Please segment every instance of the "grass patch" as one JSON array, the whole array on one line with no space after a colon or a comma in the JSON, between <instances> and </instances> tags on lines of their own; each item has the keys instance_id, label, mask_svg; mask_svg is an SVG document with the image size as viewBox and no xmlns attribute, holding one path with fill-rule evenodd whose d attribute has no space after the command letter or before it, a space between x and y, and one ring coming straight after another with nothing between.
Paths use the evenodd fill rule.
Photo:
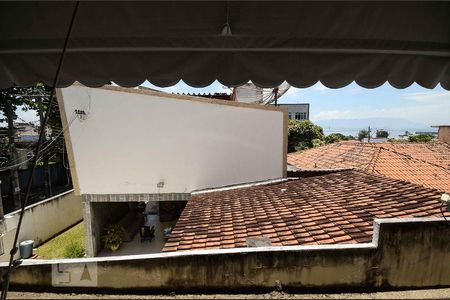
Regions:
<instances>
[{"instance_id":1,"label":"grass patch","mask_svg":"<svg viewBox=\"0 0 450 300\"><path fill-rule=\"evenodd\" d=\"M82 257L85 251L84 240L84 223L82 222L75 226L55 237L39 247L37 251L38 256L43 259L69 258L78 257Z\"/></svg>"}]
</instances>

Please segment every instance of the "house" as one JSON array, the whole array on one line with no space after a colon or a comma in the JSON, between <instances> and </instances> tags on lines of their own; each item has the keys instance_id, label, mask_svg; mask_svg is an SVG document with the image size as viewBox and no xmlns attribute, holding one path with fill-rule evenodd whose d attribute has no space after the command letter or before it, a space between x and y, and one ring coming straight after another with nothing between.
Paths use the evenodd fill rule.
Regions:
<instances>
[{"instance_id":1,"label":"house","mask_svg":"<svg viewBox=\"0 0 450 300\"><path fill-rule=\"evenodd\" d=\"M303 170L331 169L336 168L353 168L360 169L372 174L379 174L394 179L407 181L427 187L437 189L444 192L450 191L450 145L441 142L419 143L364 143L353 141L343 141L340 142L288 154L288 163L298 169Z\"/></svg>"},{"instance_id":2,"label":"house","mask_svg":"<svg viewBox=\"0 0 450 300\"><path fill-rule=\"evenodd\" d=\"M140 205L145 201L147 210L156 215L154 226L158 233L158 243L153 243L154 247L142 246L145 253L160 251L164 244L163 230L174 225L192 191L202 189L277 178L286 177L287 129L287 110L276 107L170 94L143 89L131 89L108 86L101 88L88 88L78 84L57 91L75 192L82 197L86 235L87 255L96 256L101 249L101 237L106 226L119 223L124 229L128 240L141 248L135 237L144 221Z\"/></svg>"},{"instance_id":3,"label":"house","mask_svg":"<svg viewBox=\"0 0 450 300\"><path fill-rule=\"evenodd\" d=\"M345 170L325 175L287 180L271 181L212 190L194 192L181 215L163 251L176 251L239 248L243 248L261 245L269 246L317 245L369 243L372 239L374 218L396 218L441 217L440 191L415 184L357 170Z\"/></svg>"}]
</instances>

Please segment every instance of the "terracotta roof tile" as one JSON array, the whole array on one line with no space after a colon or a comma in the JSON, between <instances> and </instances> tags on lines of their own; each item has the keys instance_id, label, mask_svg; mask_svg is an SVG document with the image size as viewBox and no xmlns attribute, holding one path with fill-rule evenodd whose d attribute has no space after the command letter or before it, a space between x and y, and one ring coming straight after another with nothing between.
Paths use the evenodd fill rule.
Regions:
<instances>
[{"instance_id":1,"label":"terracotta roof tile","mask_svg":"<svg viewBox=\"0 0 450 300\"><path fill-rule=\"evenodd\" d=\"M450 191L450 145L441 142L423 143L363 143L352 141L346 141L288 154L288 163L302 170L323 169L355 168L364 170L370 173L383 175L391 178L414 183L427 187L433 188L448 192Z\"/></svg>"},{"instance_id":2,"label":"terracotta roof tile","mask_svg":"<svg viewBox=\"0 0 450 300\"><path fill-rule=\"evenodd\" d=\"M405 217L440 217L440 191L393 179L360 171L354 170L307 178L302 178L281 183L194 194L188 202L163 251L181 251L195 249L210 249L247 247L247 237L267 237L271 242L272 246L291 245L346 244L371 242L374 218ZM214 215L223 216L225 212L231 212L231 217L215 219Z\"/></svg>"}]
</instances>

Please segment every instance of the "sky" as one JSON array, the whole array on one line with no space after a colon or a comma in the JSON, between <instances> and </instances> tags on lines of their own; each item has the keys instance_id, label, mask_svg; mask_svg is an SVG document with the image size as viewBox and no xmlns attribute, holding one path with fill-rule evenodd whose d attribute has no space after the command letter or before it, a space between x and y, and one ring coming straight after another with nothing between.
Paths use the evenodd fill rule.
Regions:
<instances>
[{"instance_id":1,"label":"sky","mask_svg":"<svg viewBox=\"0 0 450 300\"><path fill-rule=\"evenodd\" d=\"M415 84L405 89L397 89L386 83L380 87L373 89L363 88L354 83L339 89L329 89L319 82L315 85L304 89L290 88L287 93L280 98L279 103L310 103L310 119L313 121L333 119L391 118L399 118L421 123L427 126L445 123L450 123L450 93L439 86L433 89L427 89ZM153 88L175 93L184 92L204 93L215 92L229 92L229 89L216 82L205 88L193 88L181 82L174 86L167 88L158 88L147 82L143 85Z\"/></svg>"},{"instance_id":2,"label":"sky","mask_svg":"<svg viewBox=\"0 0 450 300\"><path fill-rule=\"evenodd\" d=\"M354 83L339 89L328 89L319 82L313 86L305 89L290 88L287 93L280 98L279 103L310 103L310 120L315 121L333 119L394 118L398 118L420 123L427 126L438 124L450 124L450 93L439 86L431 90L414 84L405 89L397 89L386 83L382 86L374 89L363 88ZM205 88L193 88L181 81L174 86L166 88L158 88L147 82L142 85L152 88L169 92L180 93L200 93L223 92L232 92L229 88L225 87L217 81ZM28 121L38 120L34 111L18 112L20 117Z\"/></svg>"}]
</instances>

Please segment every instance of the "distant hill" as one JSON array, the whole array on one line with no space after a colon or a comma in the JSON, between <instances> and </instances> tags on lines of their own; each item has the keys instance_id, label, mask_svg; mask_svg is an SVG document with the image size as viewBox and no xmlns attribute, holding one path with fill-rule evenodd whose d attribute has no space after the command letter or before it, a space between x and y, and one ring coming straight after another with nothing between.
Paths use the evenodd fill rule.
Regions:
<instances>
[{"instance_id":1,"label":"distant hill","mask_svg":"<svg viewBox=\"0 0 450 300\"><path fill-rule=\"evenodd\" d=\"M324 130L331 129L333 130L338 129L362 129L366 128L370 126L375 129L408 130L412 129L419 130L434 131L431 127L426 125L422 123L410 121L405 119L389 118L367 118L363 119L337 119L321 120L313 122L318 125L324 128Z\"/></svg>"},{"instance_id":2,"label":"distant hill","mask_svg":"<svg viewBox=\"0 0 450 300\"><path fill-rule=\"evenodd\" d=\"M336 133L336 132L348 135L357 136L360 129L366 129L370 126L374 133L376 129L386 129L389 133L389 137L399 137L407 131L411 133L420 132L437 132L437 129L433 128L424 124L403 119L391 118L367 118L363 119L332 119L313 122L323 128L325 134Z\"/></svg>"}]
</instances>

